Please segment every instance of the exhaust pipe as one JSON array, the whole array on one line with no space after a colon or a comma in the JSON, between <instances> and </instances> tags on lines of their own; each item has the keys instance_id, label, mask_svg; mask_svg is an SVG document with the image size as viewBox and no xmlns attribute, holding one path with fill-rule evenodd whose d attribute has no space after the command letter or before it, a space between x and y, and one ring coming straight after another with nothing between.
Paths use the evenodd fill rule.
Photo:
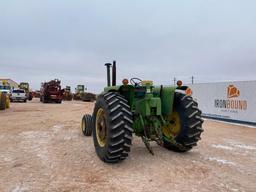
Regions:
<instances>
[{"instance_id":1,"label":"exhaust pipe","mask_svg":"<svg viewBox=\"0 0 256 192\"><path fill-rule=\"evenodd\" d=\"M105 65L107 69L107 85L108 87L111 86L110 73L110 68L112 64L110 63L106 63Z\"/></svg>"},{"instance_id":2,"label":"exhaust pipe","mask_svg":"<svg viewBox=\"0 0 256 192\"><path fill-rule=\"evenodd\" d=\"M112 74L112 86L116 86L116 61L113 61Z\"/></svg>"}]
</instances>

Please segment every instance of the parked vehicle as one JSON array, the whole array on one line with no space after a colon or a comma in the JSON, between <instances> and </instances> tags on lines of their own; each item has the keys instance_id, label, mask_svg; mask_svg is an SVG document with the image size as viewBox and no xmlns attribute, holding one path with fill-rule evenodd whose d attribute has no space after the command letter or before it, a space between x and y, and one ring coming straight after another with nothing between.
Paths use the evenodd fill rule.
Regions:
<instances>
[{"instance_id":1,"label":"parked vehicle","mask_svg":"<svg viewBox=\"0 0 256 192\"><path fill-rule=\"evenodd\" d=\"M75 87L75 92L73 98L75 100L81 100L81 95L85 93L84 92L86 89L84 85L77 85L76 89Z\"/></svg>"},{"instance_id":2,"label":"parked vehicle","mask_svg":"<svg viewBox=\"0 0 256 192\"><path fill-rule=\"evenodd\" d=\"M26 94L28 100L31 101L33 97L32 92L29 87L29 83L27 82L22 82L19 84L19 88L25 90Z\"/></svg>"},{"instance_id":3,"label":"parked vehicle","mask_svg":"<svg viewBox=\"0 0 256 192\"><path fill-rule=\"evenodd\" d=\"M64 89L63 100L70 101L73 99L73 95L71 91L71 87L70 86L66 86L65 91Z\"/></svg>"},{"instance_id":4,"label":"parked vehicle","mask_svg":"<svg viewBox=\"0 0 256 192\"><path fill-rule=\"evenodd\" d=\"M35 98L40 98L40 90L34 90L36 91L32 91L32 97Z\"/></svg>"},{"instance_id":5,"label":"parked vehicle","mask_svg":"<svg viewBox=\"0 0 256 192\"><path fill-rule=\"evenodd\" d=\"M25 90L23 89L16 89L12 90L10 97L10 101L12 102L17 101L27 102L27 95Z\"/></svg>"},{"instance_id":6,"label":"parked vehicle","mask_svg":"<svg viewBox=\"0 0 256 192\"><path fill-rule=\"evenodd\" d=\"M86 92L84 91L88 89L83 85L77 85L77 89L76 87L75 92L73 99L76 100L80 100L88 102L92 102L96 100L96 94L88 92Z\"/></svg>"},{"instance_id":7,"label":"parked vehicle","mask_svg":"<svg viewBox=\"0 0 256 192\"><path fill-rule=\"evenodd\" d=\"M10 107L10 102L9 97L11 88L7 81L5 81L1 80L0 83L0 110L4 110Z\"/></svg>"},{"instance_id":8,"label":"parked vehicle","mask_svg":"<svg viewBox=\"0 0 256 192\"><path fill-rule=\"evenodd\" d=\"M41 84L40 99L41 102L46 103L52 102L61 103L63 98L63 94L64 90L61 89L61 81L57 79L46 82L45 82Z\"/></svg>"},{"instance_id":9,"label":"parked vehicle","mask_svg":"<svg viewBox=\"0 0 256 192\"><path fill-rule=\"evenodd\" d=\"M190 150L195 146L201 138L203 120L201 117L202 112L198 108L198 104L191 96L191 89L186 86L182 86L182 82L178 81L176 86L172 86L154 85L152 81L135 78L130 78L130 85L128 79L123 79L122 84L116 85L116 63L114 60L112 70L112 85L111 82L110 71L111 63L106 63L107 69L107 86L104 90L97 98L92 115L87 113L83 116L81 125L82 131L85 136L93 135L93 139L96 153L101 160L108 163L117 163L127 158L132 144L132 135L133 133L141 138L149 152L153 155L154 153L151 145L151 141L155 141L159 145L173 151L180 152L185 152Z\"/></svg>"}]
</instances>

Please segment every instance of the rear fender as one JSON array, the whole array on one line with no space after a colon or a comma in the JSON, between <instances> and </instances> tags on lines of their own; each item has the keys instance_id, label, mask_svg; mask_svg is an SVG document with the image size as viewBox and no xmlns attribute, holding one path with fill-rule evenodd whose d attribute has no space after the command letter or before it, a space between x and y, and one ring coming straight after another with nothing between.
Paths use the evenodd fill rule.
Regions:
<instances>
[{"instance_id":1,"label":"rear fender","mask_svg":"<svg viewBox=\"0 0 256 192\"><path fill-rule=\"evenodd\" d=\"M193 93L191 88L187 86L179 86L181 87L177 87L175 91L176 92L183 93L183 94L191 96L192 94Z\"/></svg>"},{"instance_id":2,"label":"rear fender","mask_svg":"<svg viewBox=\"0 0 256 192\"><path fill-rule=\"evenodd\" d=\"M165 115L170 115L173 111L174 95L176 88L177 87L167 86L162 86L162 85L159 87L154 87L153 89L153 93L154 97L160 97L161 101L162 115L167 116Z\"/></svg>"}]
</instances>

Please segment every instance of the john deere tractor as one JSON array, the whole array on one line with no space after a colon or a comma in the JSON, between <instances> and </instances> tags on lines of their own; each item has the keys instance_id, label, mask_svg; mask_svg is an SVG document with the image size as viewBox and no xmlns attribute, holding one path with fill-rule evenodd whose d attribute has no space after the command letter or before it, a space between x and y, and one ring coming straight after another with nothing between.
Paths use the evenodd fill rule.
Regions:
<instances>
[{"instance_id":1,"label":"john deere tractor","mask_svg":"<svg viewBox=\"0 0 256 192\"><path fill-rule=\"evenodd\" d=\"M192 149L198 142L203 131L202 126L203 121L201 117L201 112L198 108L198 104L191 96L191 90L188 86L183 86L180 80L177 86L155 86L152 81L146 81L138 78L124 79L121 85L116 85L116 63L114 60L113 65L110 63L106 63L107 71L107 86L104 90L97 98L94 109L93 114L87 114L83 116L81 125L83 134L87 136L93 135L94 144L97 155L103 161L109 163L117 163L127 158L132 144L132 137L133 133L142 138L142 140L151 154L154 154L150 144L153 141L166 148L178 152L186 152ZM111 85L110 72L111 65L112 67L112 83Z\"/></svg>"}]
</instances>

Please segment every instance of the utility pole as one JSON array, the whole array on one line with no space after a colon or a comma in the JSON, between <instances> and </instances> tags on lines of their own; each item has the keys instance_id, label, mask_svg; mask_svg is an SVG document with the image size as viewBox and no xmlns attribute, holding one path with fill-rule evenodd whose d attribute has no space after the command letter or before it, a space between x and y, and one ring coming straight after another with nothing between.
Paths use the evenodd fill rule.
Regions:
<instances>
[{"instance_id":1,"label":"utility pole","mask_svg":"<svg viewBox=\"0 0 256 192\"><path fill-rule=\"evenodd\" d=\"M192 84L194 84L194 76L191 77L192 81Z\"/></svg>"},{"instance_id":2,"label":"utility pole","mask_svg":"<svg viewBox=\"0 0 256 192\"><path fill-rule=\"evenodd\" d=\"M174 80L174 85L176 85L176 78L174 76L173 82Z\"/></svg>"}]
</instances>

